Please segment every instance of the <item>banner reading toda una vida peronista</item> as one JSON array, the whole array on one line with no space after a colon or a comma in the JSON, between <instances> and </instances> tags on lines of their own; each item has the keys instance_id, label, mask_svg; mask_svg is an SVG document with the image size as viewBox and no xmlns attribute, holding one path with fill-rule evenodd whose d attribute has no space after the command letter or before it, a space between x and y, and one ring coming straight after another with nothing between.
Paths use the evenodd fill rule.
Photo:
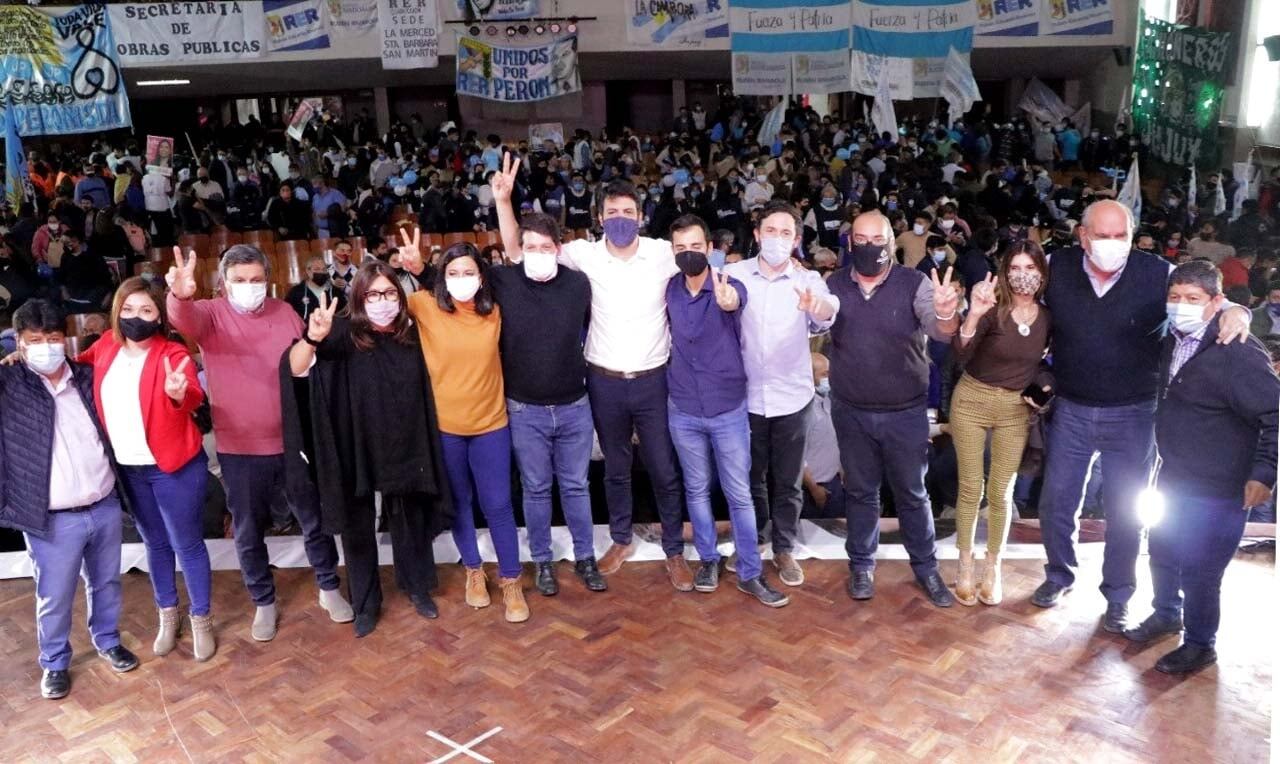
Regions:
<instances>
[{"instance_id":1,"label":"banner reading toda una vida peronista","mask_svg":"<svg viewBox=\"0 0 1280 764\"><path fill-rule=\"evenodd\" d=\"M505 102L533 102L581 91L577 57L577 34L563 36L546 43L527 45L501 45L459 34L456 59L456 90L458 94Z\"/></svg>"},{"instance_id":2,"label":"banner reading toda una vida peronista","mask_svg":"<svg viewBox=\"0 0 1280 764\"><path fill-rule=\"evenodd\" d=\"M245 0L240 2L170 2L118 4L109 6L109 14L120 60L127 65L180 62L197 63L213 60L229 60L260 57L262 53L264 20L262 3Z\"/></svg>"}]
</instances>

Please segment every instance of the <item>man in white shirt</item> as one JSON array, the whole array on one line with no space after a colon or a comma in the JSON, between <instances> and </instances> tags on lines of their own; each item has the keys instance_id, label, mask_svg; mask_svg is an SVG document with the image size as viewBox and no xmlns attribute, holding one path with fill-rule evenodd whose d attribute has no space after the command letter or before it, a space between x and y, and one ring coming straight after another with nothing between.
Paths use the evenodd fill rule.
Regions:
<instances>
[{"instance_id":1,"label":"man in white shirt","mask_svg":"<svg viewBox=\"0 0 1280 764\"><path fill-rule=\"evenodd\" d=\"M577 240L564 245L558 258L560 264L586 274L592 289L591 315L584 351L588 369L588 389L596 430L605 459L605 483L613 544L599 561L599 571L607 575L616 572L635 552L632 531L632 498L633 434L638 436L640 452L652 485L662 527L662 542L668 575L677 591L693 591L693 576L683 556L682 523L682 488L668 427L666 367L671 347L665 297L668 282L678 271L669 241L638 236L640 217L639 197L631 182L617 180L604 185L600 217L605 237L596 241ZM506 253L513 263L522 261L516 216L509 199L494 198ZM503 173L514 180L520 162L504 156Z\"/></svg>"},{"instance_id":2,"label":"man in white shirt","mask_svg":"<svg viewBox=\"0 0 1280 764\"><path fill-rule=\"evenodd\" d=\"M137 668L138 658L120 643L118 620L122 604L120 578L122 513L110 451L94 404L92 368L65 362L65 316L53 303L43 300L30 300L12 317L22 363L0 367L0 425L3 429L0 463L0 524L23 532L33 568L42 697L56 699L69 694L72 651L69 639L78 578L83 575L88 603L88 626L94 647L118 674Z\"/></svg>"},{"instance_id":3,"label":"man in white shirt","mask_svg":"<svg viewBox=\"0 0 1280 764\"><path fill-rule=\"evenodd\" d=\"M756 169L755 177L746 187L744 195L744 202L749 210L754 210L763 206L773 198L774 188L768 179L768 174L764 166Z\"/></svg>"},{"instance_id":4,"label":"man in white shirt","mask_svg":"<svg viewBox=\"0 0 1280 764\"><path fill-rule=\"evenodd\" d=\"M172 206L172 188L170 178L158 169L148 169L142 180L145 208L150 222L156 231L152 241L155 246L167 246L172 244L174 224L171 210Z\"/></svg>"}]
</instances>

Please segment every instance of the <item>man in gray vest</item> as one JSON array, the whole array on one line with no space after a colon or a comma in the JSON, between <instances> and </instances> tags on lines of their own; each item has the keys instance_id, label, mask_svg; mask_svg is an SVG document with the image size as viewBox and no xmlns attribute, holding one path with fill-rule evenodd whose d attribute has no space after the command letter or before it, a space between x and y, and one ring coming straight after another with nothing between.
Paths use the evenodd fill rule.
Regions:
<instances>
[{"instance_id":1,"label":"man in gray vest","mask_svg":"<svg viewBox=\"0 0 1280 764\"><path fill-rule=\"evenodd\" d=\"M929 423L926 411L929 376L928 338L948 343L958 327L958 294L949 272L941 282L936 270L929 275L894 263L895 242L891 223L875 210L855 217L850 234L851 265L833 273L827 284L840 306L831 330L831 410L840 451L846 491L847 543L851 574L847 593L855 600L869 600L874 594L875 555L879 539L879 492L883 480L888 480L915 578L935 606L950 607L955 601L937 570L933 516L924 482L927 465Z\"/></svg>"}]
</instances>

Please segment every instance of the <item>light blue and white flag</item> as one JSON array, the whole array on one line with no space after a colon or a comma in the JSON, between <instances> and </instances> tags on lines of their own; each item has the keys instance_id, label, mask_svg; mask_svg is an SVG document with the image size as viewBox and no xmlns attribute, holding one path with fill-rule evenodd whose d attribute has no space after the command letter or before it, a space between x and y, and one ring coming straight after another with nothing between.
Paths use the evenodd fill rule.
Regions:
<instances>
[{"instance_id":1,"label":"light blue and white flag","mask_svg":"<svg viewBox=\"0 0 1280 764\"><path fill-rule=\"evenodd\" d=\"M809 0L803 3L792 0L733 0L730 5L731 50L735 53L810 53L850 49L851 6L849 0Z\"/></svg>"},{"instance_id":2,"label":"light blue and white flag","mask_svg":"<svg viewBox=\"0 0 1280 764\"><path fill-rule=\"evenodd\" d=\"M898 134L898 126L890 88L890 84L887 76L882 76L879 82L872 114L872 121L878 137L888 132L893 140L897 140Z\"/></svg>"},{"instance_id":3,"label":"light blue and white flag","mask_svg":"<svg viewBox=\"0 0 1280 764\"><path fill-rule=\"evenodd\" d=\"M970 110L976 102L982 100L979 89L966 56L952 47L946 60L943 79L940 89L940 94L948 104L948 125L952 124Z\"/></svg>"},{"instance_id":4,"label":"light blue and white flag","mask_svg":"<svg viewBox=\"0 0 1280 764\"><path fill-rule=\"evenodd\" d=\"M945 58L952 47L964 54L970 52L973 45L974 28L977 21L977 10L974 0L853 0L853 49L878 55L902 58Z\"/></svg>"},{"instance_id":5,"label":"light blue and white flag","mask_svg":"<svg viewBox=\"0 0 1280 764\"><path fill-rule=\"evenodd\" d=\"M1136 154L1132 160L1122 188L1121 188L1117 197L1118 202L1128 207L1132 211L1134 221L1139 221L1141 217L1142 205L1142 198L1140 185L1139 164Z\"/></svg>"}]
</instances>

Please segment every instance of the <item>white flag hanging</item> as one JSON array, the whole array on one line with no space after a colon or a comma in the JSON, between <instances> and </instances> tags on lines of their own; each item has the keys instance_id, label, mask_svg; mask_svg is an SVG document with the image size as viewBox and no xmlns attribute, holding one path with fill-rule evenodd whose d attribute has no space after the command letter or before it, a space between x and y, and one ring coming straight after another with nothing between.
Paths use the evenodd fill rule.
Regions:
<instances>
[{"instance_id":1,"label":"white flag hanging","mask_svg":"<svg viewBox=\"0 0 1280 764\"><path fill-rule=\"evenodd\" d=\"M777 139L783 125L788 100L784 97L779 100L778 104L769 111L764 118L757 135L758 146L772 146Z\"/></svg>"},{"instance_id":2,"label":"white flag hanging","mask_svg":"<svg viewBox=\"0 0 1280 764\"><path fill-rule=\"evenodd\" d=\"M970 110L974 103L981 100L981 95L969 63L953 46L949 51L944 68L943 79L940 88L940 94L948 104L948 125L952 124Z\"/></svg>"},{"instance_id":3,"label":"white flag hanging","mask_svg":"<svg viewBox=\"0 0 1280 764\"><path fill-rule=\"evenodd\" d=\"M892 140L896 142L898 138L898 126L887 76L882 76L879 81L872 114L872 119L878 138L886 132L890 134Z\"/></svg>"},{"instance_id":4,"label":"white flag hanging","mask_svg":"<svg viewBox=\"0 0 1280 764\"><path fill-rule=\"evenodd\" d=\"M1142 197L1141 193L1138 158L1134 155L1123 185L1116 200L1131 209L1135 223L1140 220L1142 208Z\"/></svg>"},{"instance_id":5,"label":"white flag hanging","mask_svg":"<svg viewBox=\"0 0 1280 764\"><path fill-rule=\"evenodd\" d=\"M1221 178L1219 182L1215 187L1215 196L1213 206L1213 213L1215 216L1223 214L1226 210L1227 206L1224 191L1222 185Z\"/></svg>"}]
</instances>

